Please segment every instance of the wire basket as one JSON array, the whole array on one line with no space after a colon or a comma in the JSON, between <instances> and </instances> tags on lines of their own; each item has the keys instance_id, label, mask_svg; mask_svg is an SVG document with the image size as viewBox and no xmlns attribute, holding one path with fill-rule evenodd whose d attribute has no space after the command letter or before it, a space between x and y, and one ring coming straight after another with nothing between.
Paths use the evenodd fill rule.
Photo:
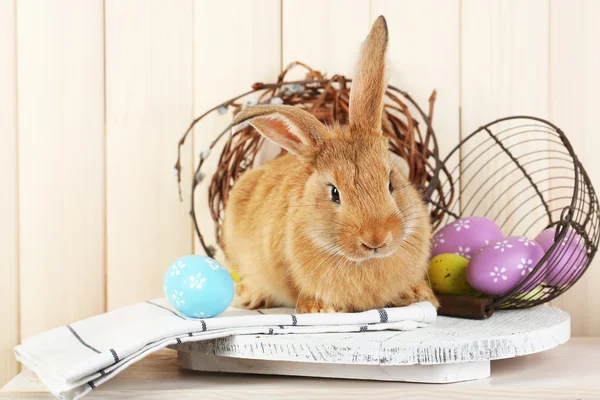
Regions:
<instances>
[{"instance_id":1,"label":"wire basket","mask_svg":"<svg viewBox=\"0 0 600 400\"><path fill-rule=\"evenodd\" d=\"M446 301L453 310L448 314L462 314L470 303L478 302L485 316L490 316L494 309L514 309L527 308L550 301L571 288L587 270L598 248L600 218L598 201L589 178L565 134L553 124L542 119L524 116L516 116L497 120L481 127L461 141L442 162L450 173L449 177L441 176L441 190L432 194L430 207L435 210L440 208L439 193L446 193L452 185L457 195L444 210L443 226L462 216L480 216L489 218L496 222L506 236L525 236L532 239L544 229L555 227L554 243L524 280L506 294L493 298L473 300L444 297L442 304ZM568 251L567 243L574 243L581 251Z\"/></svg>"}]
</instances>

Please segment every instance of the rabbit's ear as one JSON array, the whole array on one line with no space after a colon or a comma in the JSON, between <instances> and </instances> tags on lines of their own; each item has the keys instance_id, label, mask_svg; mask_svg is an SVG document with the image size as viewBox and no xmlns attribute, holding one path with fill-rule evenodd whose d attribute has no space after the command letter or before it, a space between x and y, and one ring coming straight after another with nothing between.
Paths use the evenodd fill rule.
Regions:
<instances>
[{"instance_id":1,"label":"rabbit's ear","mask_svg":"<svg viewBox=\"0 0 600 400\"><path fill-rule=\"evenodd\" d=\"M349 124L350 132L358 134L382 134L382 127L383 99L386 87L385 68L385 58L388 40L388 32L385 18L380 15L373 25L371 31L363 44L350 91Z\"/></svg>"},{"instance_id":2,"label":"rabbit's ear","mask_svg":"<svg viewBox=\"0 0 600 400\"><path fill-rule=\"evenodd\" d=\"M250 124L264 136L284 148L289 152L293 154L300 154L307 153L319 147L328 133L327 128L313 115L297 107L285 105L259 105L247 108L235 115L233 122L234 129L241 124L246 123Z\"/></svg>"}]
</instances>

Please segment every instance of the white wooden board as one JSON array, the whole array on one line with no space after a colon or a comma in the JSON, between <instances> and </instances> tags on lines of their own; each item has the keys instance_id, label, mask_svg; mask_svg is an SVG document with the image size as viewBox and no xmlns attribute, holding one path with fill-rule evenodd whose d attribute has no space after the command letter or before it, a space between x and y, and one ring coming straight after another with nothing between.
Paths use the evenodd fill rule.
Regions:
<instances>
[{"instance_id":1,"label":"white wooden board","mask_svg":"<svg viewBox=\"0 0 600 400\"><path fill-rule=\"evenodd\" d=\"M396 365L390 366L374 365L311 363L301 363L290 361L273 361L214 356L180 351L177 355L182 368L201 371L298 376L387 381L394 381L428 383L452 383L486 378L490 376L490 361L483 361L449 364L400 366Z\"/></svg>"},{"instance_id":2,"label":"white wooden board","mask_svg":"<svg viewBox=\"0 0 600 400\"><path fill-rule=\"evenodd\" d=\"M435 323L428 327L406 332L383 331L340 334L282 335L243 335L209 341L181 344L173 347L189 355L181 356L183 366L191 369L262 373L304 375L312 376L327 369L329 377L351 378L363 373L366 379L380 379L384 376L376 369L382 367L448 365L458 363L477 363L472 368L455 365L455 370L441 369L428 369L411 368L406 370L396 369L390 379L438 383L482 378L488 361L531 354L547 350L566 342L570 336L570 318L568 314L555 308L541 306L531 309L507 311L498 311L489 320L473 320L439 317ZM347 370L348 365L371 367L354 371ZM270 366L265 363L256 364L254 360L275 361L279 363ZM311 364L307 366L299 366L296 371L292 366L293 362ZM240 358L239 362L223 358ZM327 367L311 365L324 363Z\"/></svg>"}]
</instances>

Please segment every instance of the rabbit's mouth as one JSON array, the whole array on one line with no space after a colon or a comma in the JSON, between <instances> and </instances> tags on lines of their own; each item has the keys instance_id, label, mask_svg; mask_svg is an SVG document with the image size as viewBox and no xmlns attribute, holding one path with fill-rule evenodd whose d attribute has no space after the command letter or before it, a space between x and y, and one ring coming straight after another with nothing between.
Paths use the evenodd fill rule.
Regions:
<instances>
[{"instance_id":1,"label":"rabbit's mouth","mask_svg":"<svg viewBox=\"0 0 600 400\"><path fill-rule=\"evenodd\" d=\"M394 255L395 250L388 246L388 248L384 249L378 249L374 250L374 252L371 258L385 258L391 256L393 253Z\"/></svg>"},{"instance_id":2,"label":"rabbit's mouth","mask_svg":"<svg viewBox=\"0 0 600 400\"><path fill-rule=\"evenodd\" d=\"M358 263L367 261L373 259L385 258L389 257L395 253L397 249L393 246L389 244L385 244L381 246L375 248L365 244L361 242L354 250L352 253L348 254L349 253L344 254L347 259L354 262Z\"/></svg>"}]
</instances>

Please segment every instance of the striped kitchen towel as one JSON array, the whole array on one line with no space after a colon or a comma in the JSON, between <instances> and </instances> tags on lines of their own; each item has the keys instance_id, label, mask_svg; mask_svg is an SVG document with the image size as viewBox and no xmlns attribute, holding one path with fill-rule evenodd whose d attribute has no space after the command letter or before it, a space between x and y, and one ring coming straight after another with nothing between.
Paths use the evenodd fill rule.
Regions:
<instances>
[{"instance_id":1,"label":"striped kitchen towel","mask_svg":"<svg viewBox=\"0 0 600 400\"><path fill-rule=\"evenodd\" d=\"M356 313L295 314L293 309L283 308L256 310L229 309L219 316L208 319L192 319L179 314L164 298L129 306L51 330L27 339L15 349L16 358L25 366L34 371L54 395L61 399L79 399L123 370L133 363L166 346L184 342L206 340L241 334L282 334L305 333L353 332L384 330L412 330L434 322L437 312L431 303L423 302L404 307L379 309Z\"/></svg>"}]
</instances>

